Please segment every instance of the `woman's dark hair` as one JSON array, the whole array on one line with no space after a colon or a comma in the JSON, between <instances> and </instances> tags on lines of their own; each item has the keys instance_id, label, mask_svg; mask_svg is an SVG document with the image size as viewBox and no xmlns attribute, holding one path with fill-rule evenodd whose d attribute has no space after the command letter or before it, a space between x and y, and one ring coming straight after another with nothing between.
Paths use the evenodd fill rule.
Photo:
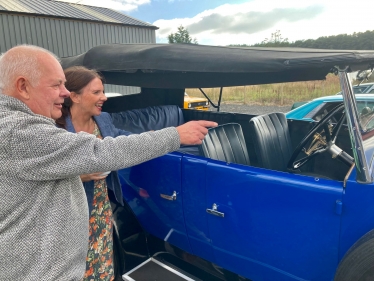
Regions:
<instances>
[{"instance_id":1,"label":"woman's dark hair","mask_svg":"<svg viewBox=\"0 0 374 281\"><path fill-rule=\"evenodd\" d=\"M74 92L77 94L81 94L83 88L89 84L93 79L98 78L104 83L104 79L97 71L92 69L88 69L82 66L74 66L68 68L64 70L66 81L65 88L70 92ZM71 101L70 97L65 99L62 109L62 116L56 120L56 124L60 127L66 129L66 118L70 113L70 108L72 104L72 99Z\"/></svg>"}]
</instances>

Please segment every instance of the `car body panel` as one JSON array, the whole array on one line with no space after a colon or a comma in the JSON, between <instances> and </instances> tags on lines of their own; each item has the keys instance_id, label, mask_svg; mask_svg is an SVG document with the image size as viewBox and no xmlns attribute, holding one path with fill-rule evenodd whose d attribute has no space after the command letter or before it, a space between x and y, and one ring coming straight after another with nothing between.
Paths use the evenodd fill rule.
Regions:
<instances>
[{"instance_id":1,"label":"car body panel","mask_svg":"<svg viewBox=\"0 0 374 281\"><path fill-rule=\"evenodd\" d=\"M195 157L188 155L184 155L182 162L182 177L183 197L184 213L188 236L192 251L194 255L198 256L210 261L215 262L215 260L209 232L209 228L206 210L207 206L206 201L206 184L209 179L206 178L206 167L207 159L199 157Z\"/></svg>"},{"instance_id":2,"label":"car body panel","mask_svg":"<svg viewBox=\"0 0 374 281\"><path fill-rule=\"evenodd\" d=\"M124 197L127 202L131 202L130 206L133 210L143 228L157 237L172 244L173 244L186 251L191 252L187 237L186 229L183 217L183 205L181 193L181 156L177 154L168 154L166 155L146 162L128 169L120 170L120 176ZM172 196L175 191L176 199L165 199L160 195ZM159 173L160 168L164 173Z\"/></svg>"},{"instance_id":3,"label":"car body panel","mask_svg":"<svg viewBox=\"0 0 374 281\"><path fill-rule=\"evenodd\" d=\"M316 121L314 118L315 114L321 109L324 104L332 103L336 104L343 103L343 97L340 95L334 95L332 96L328 96L317 98L297 108L286 113L286 117L289 119L298 120L312 121ZM374 96L371 94L356 94L355 97L358 102L358 109L360 113L364 107L368 106L373 109L374 103Z\"/></svg>"},{"instance_id":4,"label":"car body panel","mask_svg":"<svg viewBox=\"0 0 374 281\"><path fill-rule=\"evenodd\" d=\"M286 173L251 167L238 167L234 164L229 168L223 163L208 163L207 172L209 180L207 187L208 206L216 202L219 211L225 214L224 218L209 216L210 230L217 263L248 277L258 274L266 280L320 280L321 276L326 276L328 269L337 266L338 244L337 238L339 234L340 215L335 213L335 205L337 200L341 200L343 190L341 184L332 181L297 175L290 175ZM227 184L222 186L222 180ZM323 236L317 235L324 232Z\"/></svg>"},{"instance_id":5,"label":"car body panel","mask_svg":"<svg viewBox=\"0 0 374 281\"><path fill-rule=\"evenodd\" d=\"M353 91L355 94L359 94L374 93L374 83L363 83L361 84L352 86L353 90ZM291 110L292 110L301 106L309 102L307 101L299 101L301 102L296 102L292 104ZM342 94L341 90L340 92L336 93L336 95L340 95Z\"/></svg>"},{"instance_id":6,"label":"car body panel","mask_svg":"<svg viewBox=\"0 0 374 281\"><path fill-rule=\"evenodd\" d=\"M190 96L186 93L185 92L184 101L184 109L188 109L205 110L209 110L209 102L206 98L194 97Z\"/></svg>"},{"instance_id":7,"label":"car body panel","mask_svg":"<svg viewBox=\"0 0 374 281\"><path fill-rule=\"evenodd\" d=\"M352 245L364 234L368 232L372 229L374 229L374 206L373 202L374 194L374 184L361 184L356 181L356 172L354 169L347 182L342 201L343 205L343 212L340 236L339 261Z\"/></svg>"},{"instance_id":8,"label":"car body panel","mask_svg":"<svg viewBox=\"0 0 374 281\"><path fill-rule=\"evenodd\" d=\"M246 166L205 158L199 155L174 152L119 172L125 200L135 218L143 228L133 235L122 237L123 231L119 233L125 255L145 258L144 253L138 254L135 245L128 250L128 244L143 237L150 256L165 252L224 280L308 280L331 281L343 257L361 237L374 228L373 179L374 130L363 131L357 129L363 113L358 111L356 101L360 99L358 95L353 96L350 82L344 78L345 73L363 69L370 69L374 64L374 51L321 50L289 48L246 48L206 46L191 44L115 44L95 47L80 56L62 59L63 68L75 65L81 65L101 71L107 83L140 87L141 92L137 95L110 98L108 110L112 112L169 104L183 108L183 96L186 88L223 87L312 80L322 80L332 71L338 73L343 90L343 96L331 98L330 102L341 103L344 97L345 112L349 112L347 125L343 125L336 144L355 160L347 165L328 154L321 154L311 160L306 167L296 172L284 172L260 168L256 148L249 130L249 121L254 115L192 110L183 110L184 121L197 120L211 120L221 124L233 122L241 124L251 164ZM316 122L312 117L301 121L309 112L307 104L298 109L305 112L295 119L288 118L293 150ZM359 176L368 176L364 185ZM315 108L325 101L315 102Z\"/></svg>"},{"instance_id":9,"label":"car body panel","mask_svg":"<svg viewBox=\"0 0 374 281\"><path fill-rule=\"evenodd\" d=\"M354 94L361 94L370 93L374 93L374 83L362 83L358 85L354 85L353 88L352 86ZM336 94L337 95L341 95L342 93L341 91Z\"/></svg>"},{"instance_id":10,"label":"car body panel","mask_svg":"<svg viewBox=\"0 0 374 281\"><path fill-rule=\"evenodd\" d=\"M172 153L132 168L130 177L132 186L149 186L153 189L147 190L149 197L145 198L137 197L137 200L145 202L131 205L135 213L142 209L143 214L138 216L143 227L152 234L185 250L247 277L258 276L266 277L265 280L319 280L327 275L332 277L338 260L338 241L341 216L336 213L336 201L342 201L343 187L339 182L245 166L204 159L198 156L182 155L178 153ZM155 174L148 172L156 167L170 167L172 164L184 173L178 181L176 172L172 175L175 180L168 185L173 187L180 179L183 187L183 208L179 203L176 209L173 201L159 201L159 192L173 192L163 185L171 178L165 174ZM225 214L224 218L213 216L206 212L214 202L218 205L218 210ZM124 184L125 197L129 202L134 201L129 194L129 187ZM179 223L186 222L189 243L185 240L184 229ZM187 176L191 169L199 171L192 178ZM182 163L182 167L176 165L175 161ZM145 179L152 179L152 185ZM164 187L157 188L158 183Z\"/></svg>"}]
</instances>

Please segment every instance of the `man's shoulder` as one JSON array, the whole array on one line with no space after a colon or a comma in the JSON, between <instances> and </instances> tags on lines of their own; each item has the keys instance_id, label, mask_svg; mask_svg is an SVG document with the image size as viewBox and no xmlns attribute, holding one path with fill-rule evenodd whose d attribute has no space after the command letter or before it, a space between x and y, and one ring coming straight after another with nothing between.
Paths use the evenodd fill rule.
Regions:
<instances>
[{"instance_id":1,"label":"man's shoulder","mask_svg":"<svg viewBox=\"0 0 374 281\"><path fill-rule=\"evenodd\" d=\"M0 106L0 126L2 129L9 128L15 128L19 122L22 122L23 120L27 120L28 113L19 110L15 110L11 108L7 108L3 107Z\"/></svg>"},{"instance_id":2,"label":"man's shoulder","mask_svg":"<svg viewBox=\"0 0 374 281\"><path fill-rule=\"evenodd\" d=\"M10 133L14 132L34 134L39 132L45 129L51 128L55 128L54 120L40 115L25 111L12 109L4 110L0 109L0 130L3 134L7 132Z\"/></svg>"},{"instance_id":3,"label":"man's shoulder","mask_svg":"<svg viewBox=\"0 0 374 281\"><path fill-rule=\"evenodd\" d=\"M27 105L15 98L1 94L0 95L0 123L3 123L3 125L8 125L22 122L31 123L37 122L53 124L54 123L53 119L37 114L33 113Z\"/></svg>"}]
</instances>

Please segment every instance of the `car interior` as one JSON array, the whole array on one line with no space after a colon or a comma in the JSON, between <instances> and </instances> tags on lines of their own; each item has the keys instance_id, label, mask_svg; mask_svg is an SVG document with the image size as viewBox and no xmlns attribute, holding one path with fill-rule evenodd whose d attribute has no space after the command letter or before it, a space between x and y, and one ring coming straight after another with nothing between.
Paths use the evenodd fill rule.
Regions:
<instances>
[{"instance_id":1,"label":"car interior","mask_svg":"<svg viewBox=\"0 0 374 281\"><path fill-rule=\"evenodd\" d=\"M240 124L234 123L225 123L227 124L220 125L214 128L210 128L203 142L199 147L199 151L202 156L213 159L227 162L231 163L235 163L245 165L250 165L250 162L245 141L242 130Z\"/></svg>"},{"instance_id":2,"label":"car interior","mask_svg":"<svg viewBox=\"0 0 374 281\"><path fill-rule=\"evenodd\" d=\"M349 171L350 166L334 158L328 153L321 153L309 161L296 171L289 171L287 165L294 150L300 142L314 126L316 122L308 122L296 120L287 120L283 113L273 113L257 116L245 114L210 111L188 110L182 109L175 104L178 94L168 92L158 95L158 100L148 100L148 106L142 108L123 110L123 106L118 105L126 105L126 99L130 98L132 104L136 103L136 99L147 93L110 98L104 106L104 110L111 113L116 127L137 133L159 129L169 126L177 126L191 120L209 120L217 122L220 126L210 130L202 146L181 147L180 152L192 154L225 162L262 168L284 172L289 172L336 180L343 181ZM336 139L336 145L352 156L352 150L347 128L344 124ZM337 117L331 118L330 127L343 115L337 112ZM170 100L170 106L163 106L164 100ZM181 100L185 91L181 91Z\"/></svg>"}]
</instances>

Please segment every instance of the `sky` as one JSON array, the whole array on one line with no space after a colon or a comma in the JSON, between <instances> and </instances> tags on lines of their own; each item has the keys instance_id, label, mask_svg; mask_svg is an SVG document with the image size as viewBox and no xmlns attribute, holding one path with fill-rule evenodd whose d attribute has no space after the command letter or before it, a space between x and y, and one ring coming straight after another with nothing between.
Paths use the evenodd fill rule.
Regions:
<instances>
[{"instance_id":1,"label":"sky","mask_svg":"<svg viewBox=\"0 0 374 281\"><path fill-rule=\"evenodd\" d=\"M374 7L374 1L370 0L361 1L325 0L309 0L303 1L295 0L168 0L64 0L62 1L109 8L116 10L142 21L147 22L160 28L156 31L156 43L167 43L168 35L177 32L177 28L181 25L188 30L190 36L200 44L225 46L231 44L245 44L249 45L260 43L278 30L283 38L291 42L298 40L317 39L318 37L342 34L352 34L356 32L364 32L368 30L374 30L374 22L372 18Z\"/></svg>"}]
</instances>

